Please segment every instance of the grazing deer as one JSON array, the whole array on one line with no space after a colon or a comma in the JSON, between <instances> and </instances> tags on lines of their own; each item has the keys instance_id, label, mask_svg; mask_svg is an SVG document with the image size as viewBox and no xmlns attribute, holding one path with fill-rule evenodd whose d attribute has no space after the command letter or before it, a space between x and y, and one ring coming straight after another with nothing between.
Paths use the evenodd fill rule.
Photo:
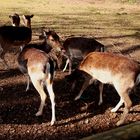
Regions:
<instances>
[{"instance_id":1,"label":"grazing deer","mask_svg":"<svg viewBox=\"0 0 140 140\"><path fill-rule=\"evenodd\" d=\"M89 53L95 51L104 52L104 45L103 45L94 39L92 38L76 37L71 37L73 38L69 38L64 41L63 47L63 51L66 58L67 58L65 66L63 70L64 71L65 71L69 63L69 74L71 73L72 67L72 61L75 59L79 61L79 62Z\"/></svg>"},{"instance_id":2,"label":"grazing deer","mask_svg":"<svg viewBox=\"0 0 140 140\"><path fill-rule=\"evenodd\" d=\"M20 18L18 14L14 13L13 15L9 15L9 17L11 20L12 26L17 26L17 28L20 24Z\"/></svg>"},{"instance_id":3,"label":"grazing deer","mask_svg":"<svg viewBox=\"0 0 140 140\"><path fill-rule=\"evenodd\" d=\"M55 68L55 67L57 63L56 61L57 53L55 49L51 49L51 50L48 54L41 50L27 46L25 46L19 55L18 59L19 67L22 73L27 73L29 76L35 88L38 92L40 94L41 100L40 106L37 113L36 112L36 116L38 116L42 115L43 110L45 103L46 98L46 94L44 90L44 86L46 86L48 93L50 97L52 108L52 114L51 125L53 125L56 119L55 118L55 102L54 100L55 96L53 91L53 87L52 87Z\"/></svg>"},{"instance_id":4,"label":"grazing deer","mask_svg":"<svg viewBox=\"0 0 140 140\"><path fill-rule=\"evenodd\" d=\"M12 49L15 50L18 48L18 50L21 46L25 46L24 45L29 43L31 41L32 35L32 31L28 23L28 22L25 23L27 23L26 27L22 26L24 27L18 27L14 26L16 27L10 26L1 26L0 29L0 62L4 64L3 65L7 68L9 68L9 67L6 62L4 58L5 54ZM34 16L32 15L29 17L31 18ZM28 19L25 20L28 21ZM30 24L30 19L29 21Z\"/></svg>"},{"instance_id":5,"label":"grazing deer","mask_svg":"<svg viewBox=\"0 0 140 140\"><path fill-rule=\"evenodd\" d=\"M74 99L79 99L85 89L86 89L90 82L92 79L92 81L97 80L100 82L100 96L102 96L103 84L107 84L105 83L111 84L114 86L120 97L120 100L116 107L111 110L111 112L116 112L122 105L124 102L125 107L122 115L120 120L117 122L117 126L123 124L132 104L132 103L129 97L129 92L133 89L139 84L140 80L140 68L137 62L134 61L124 56L110 53L94 52L90 53L89 53L80 64L77 70L76 70L72 73L72 77L74 78L79 75L79 69L80 71L80 72L84 72L88 74L92 77L85 81L80 92L76 98Z\"/></svg>"}]
</instances>

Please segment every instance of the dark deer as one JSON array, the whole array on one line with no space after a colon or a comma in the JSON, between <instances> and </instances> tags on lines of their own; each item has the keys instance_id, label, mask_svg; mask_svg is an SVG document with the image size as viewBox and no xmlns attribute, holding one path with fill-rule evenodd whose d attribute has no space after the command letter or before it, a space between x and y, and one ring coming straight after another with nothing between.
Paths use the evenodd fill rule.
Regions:
<instances>
[{"instance_id":1,"label":"dark deer","mask_svg":"<svg viewBox=\"0 0 140 140\"><path fill-rule=\"evenodd\" d=\"M12 50L16 50L20 48L22 45L22 47L26 44L27 44L31 41L32 35L32 31L28 23L28 22L26 22L27 24L25 28L25 26L21 27L5 26L1 26L0 29L0 62L4 64L5 67L6 65L6 68L10 68L9 67L6 62L4 58L5 54L12 49ZM32 15L29 17L31 18L34 16ZM25 20L28 21L28 19ZM30 23L30 20L29 22Z\"/></svg>"},{"instance_id":2,"label":"dark deer","mask_svg":"<svg viewBox=\"0 0 140 140\"><path fill-rule=\"evenodd\" d=\"M23 15L22 17L24 26L28 26L26 27L31 28L31 18L35 15Z\"/></svg>"},{"instance_id":3,"label":"dark deer","mask_svg":"<svg viewBox=\"0 0 140 140\"><path fill-rule=\"evenodd\" d=\"M122 106L123 102L125 106L124 111L122 115L120 120L117 123L117 125L119 125L123 124L129 111L131 106L132 106L132 103L129 96L130 91L136 87L140 81L140 68L137 62L134 61L124 56L110 53L93 52L89 54L88 54L80 64L77 70L76 70L72 73L72 77L75 78L78 74L79 76L79 70L81 74L81 72L84 72L90 75L92 78L93 79L90 78L86 80L85 81L80 92L76 98L74 99L79 99L85 89L86 89L90 82L92 80L92 81L97 80L100 82L100 96L102 96L103 84L107 84L105 83L111 84L114 86L120 97L120 100L116 107L111 110L111 112L115 112Z\"/></svg>"},{"instance_id":4,"label":"dark deer","mask_svg":"<svg viewBox=\"0 0 140 140\"><path fill-rule=\"evenodd\" d=\"M48 54L41 50L34 48L25 46L20 54L18 58L19 67L22 72L28 74L35 88L38 92L41 98L41 101L40 106L37 113L36 112L36 116L38 116L42 115L43 110L45 103L46 98L46 94L44 90L44 86L46 86L48 93L50 97L52 108L52 114L51 125L53 125L56 119L55 116L55 102L54 100L55 96L53 90L53 80L56 63L56 59L57 55L56 54L56 50L52 49L51 50ZM59 53L58 51L57 53Z\"/></svg>"},{"instance_id":5,"label":"dark deer","mask_svg":"<svg viewBox=\"0 0 140 140\"><path fill-rule=\"evenodd\" d=\"M69 38L64 41L63 48L64 54L67 59L66 64L63 70L64 71L66 70L68 63L69 65L69 74L71 73L72 67L72 62L74 59L78 60L78 64L77 65L79 64L81 60L83 60L84 57L89 53L94 51L103 52L104 52L104 45L100 43L94 39L92 38L76 37L71 37L73 38Z\"/></svg>"}]
</instances>

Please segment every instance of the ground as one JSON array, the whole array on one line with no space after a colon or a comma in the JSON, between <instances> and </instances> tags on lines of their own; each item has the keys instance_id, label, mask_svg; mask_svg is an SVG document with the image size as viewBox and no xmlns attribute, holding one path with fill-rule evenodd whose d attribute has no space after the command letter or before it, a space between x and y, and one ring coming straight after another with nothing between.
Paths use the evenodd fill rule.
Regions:
<instances>
[{"instance_id":1,"label":"ground","mask_svg":"<svg viewBox=\"0 0 140 140\"><path fill-rule=\"evenodd\" d=\"M37 111L40 103L40 99L39 95L31 83L30 88L26 93L26 79L23 74L19 71L15 55L11 52L5 56L6 59L11 68L9 71L5 70L3 66L0 63L0 140L57 140L55 139L64 140L76 140L93 134L97 134L117 127L115 124L119 119L123 110L122 106L117 113L111 113L111 109L119 102L119 96L113 87L105 84L103 97L104 103L100 106L98 106L99 95L98 84L92 85L84 92L82 98L77 101L73 101L80 89L82 81L78 82L80 83L72 93L71 88L72 83L70 83L64 78L69 73L57 70L53 85L56 98L55 97L56 107L56 123L52 126L50 125L51 117L51 106L49 98L48 96L42 117L36 117L35 114ZM24 14L35 14L32 21L33 37L33 41L38 41L38 36L41 32L41 28L49 29L49 28L53 29L58 33L62 40L64 40L68 37L75 36L93 37L98 41L105 45L108 51L120 53L140 62L140 13L139 0L105 0L96 1L98 0L70 0L52 0L54 1L46 0L38 0L34 1L20 0L15 0L14 3L9 0L1 1L0 7L1 9L0 20L0 25L4 25L11 24L8 15L15 13L15 12L20 14L20 16ZM138 86L135 92L130 95L133 105L125 121L124 125L129 124L133 122L140 121L140 93L139 95L140 86Z\"/></svg>"},{"instance_id":2,"label":"ground","mask_svg":"<svg viewBox=\"0 0 140 140\"><path fill-rule=\"evenodd\" d=\"M84 93L81 99L77 101L74 101L74 97L78 94L82 81L80 81L76 88L72 93L71 88L71 83L68 82L65 77L69 73L60 71L62 70L57 70L53 85L56 98L55 97L56 105L56 118L57 120L54 126L50 126L51 116L51 106L50 101L48 96L42 117L36 117L35 114L37 112L40 102L40 98L37 92L34 88L32 84L30 84L30 89L26 93L26 79L23 74L19 71L16 63L14 63L13 54L9 54L7 57L7 61L9 65L11 65L12 69L8 71L2 70L0 72L0 103L0 139L12 139L17 140L22 139L31 140L29 139L43 140L50 139L48 140L59 139L63 140L65 139L70 140L74 140L82 138L90 135L95 134L116 128L116 123L119 119L123 110L122 106L117 113L111 113L111 109L118 103L119 97L117 93L113 87L105 84L103 97L104 103L100 106L98 106L99 94L98 88L98 84L94 84L88 87L88 88ZM140 96L138 92L140 87L137 87L136 92L131 95L130 96L133 102L133 106L126 119L124 125L140 120Z\"/></svg>"}]
</instances>

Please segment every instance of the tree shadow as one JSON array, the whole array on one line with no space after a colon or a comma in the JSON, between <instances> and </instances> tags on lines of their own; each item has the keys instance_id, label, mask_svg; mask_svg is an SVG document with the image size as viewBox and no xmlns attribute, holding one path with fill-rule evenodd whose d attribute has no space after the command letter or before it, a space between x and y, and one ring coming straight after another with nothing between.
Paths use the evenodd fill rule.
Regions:
<instances>
[{"instance_id":1,"label":"tree shadow","mask_svg":"<svg viewBox=\"0 0 140 140\"><path fill-rule=\"evenodd\" d=\"M123 38L127 37L131 37L139 39L140 37L140 32L139 34L140 29L134 29L137 30L134 34L122 35L108 36L103 37L105 36L102 37L95 37L95 39L109 39L107 38L114 39Z\"/></svg>"},{"instance_id":2,"label":"tree shadow","mask_svg":"<svg viewBox=\"0 0 140 140\"><path fill-rule=\"evenodd\" d=\"M26 92L25 89L25 85L20 83L19 83L15 85L6 85L1 88L5 89L0 92L1 105L0 103L0 124L29 124L27 125L33 124L37 124L49 122L51 121L51 103L49 97L47 98L46 103L47 104L44 108L44 111L42 116L38 117L34 116L37 111L40 103L40 97L38 93L34 88L32 84L30 84L30 90ZM90 118L94 115L102 113L103 110L95 107L95 100L88 100L88 98L83 100L75 101L74 100L74 96L76 96L71 94L74 94L70 92L70 84L68 83L63 79L59 80L55 80L53 85L54 89L56 106L56 115L57 121L61 123L60 124L64 125L66 119L71 118L77 115L78 114L86 112L87 116L80 117L76 119L77 118L71 119L71 120L66 123L75 122L85 119L86 117ZM48 95L47 91L46 94ZM94 109L94 114L93 112Z\"/></svg>"}]
</instances>

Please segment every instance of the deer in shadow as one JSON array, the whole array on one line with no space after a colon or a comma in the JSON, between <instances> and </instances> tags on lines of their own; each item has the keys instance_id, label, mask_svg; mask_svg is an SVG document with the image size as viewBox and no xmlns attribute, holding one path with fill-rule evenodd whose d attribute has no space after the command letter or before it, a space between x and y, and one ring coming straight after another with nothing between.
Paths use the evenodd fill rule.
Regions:
<instances>
[{"instance_id":1,"label":"deer in shadow","mask_svg":"<svg viewBox=\"0 0 140 140\"><path fill-rule=\"evenodd\" d=\"M79 37L70 37L72 38L68 38L64 41L63 45L63 49L62 50L64 55L67 60L66 61L65 68L64 66L63 71L65 71L69 63L69 74L71 73L72 69L72 65L75 61L77 62L76 66L80 65L79 64L87 54L94 51L103 52L104 52L105 48L104 45L97 41L93 38Z\"/></svg>"},{"instance_id":2,"label":"deer in shadow","mask_svg":"<svg viewBox=\"0 0 140 140\"><path fill-rule=\"evenodd\" d=\"M27 17L29 18L24 18L26 25L24 26L1 26L0 29L0 62L4 65L6 69L9 69L9 67L6 62L4 58L5 54L10 51L13 50L16 52L17 52L17 50L30 42L32 38L32 34L31 25L30 26L31 22L31 18L34 16L32 15L25 15L22 17ZM15 25L17 25L16 23Z\"/></svg>"}]
</instances>

